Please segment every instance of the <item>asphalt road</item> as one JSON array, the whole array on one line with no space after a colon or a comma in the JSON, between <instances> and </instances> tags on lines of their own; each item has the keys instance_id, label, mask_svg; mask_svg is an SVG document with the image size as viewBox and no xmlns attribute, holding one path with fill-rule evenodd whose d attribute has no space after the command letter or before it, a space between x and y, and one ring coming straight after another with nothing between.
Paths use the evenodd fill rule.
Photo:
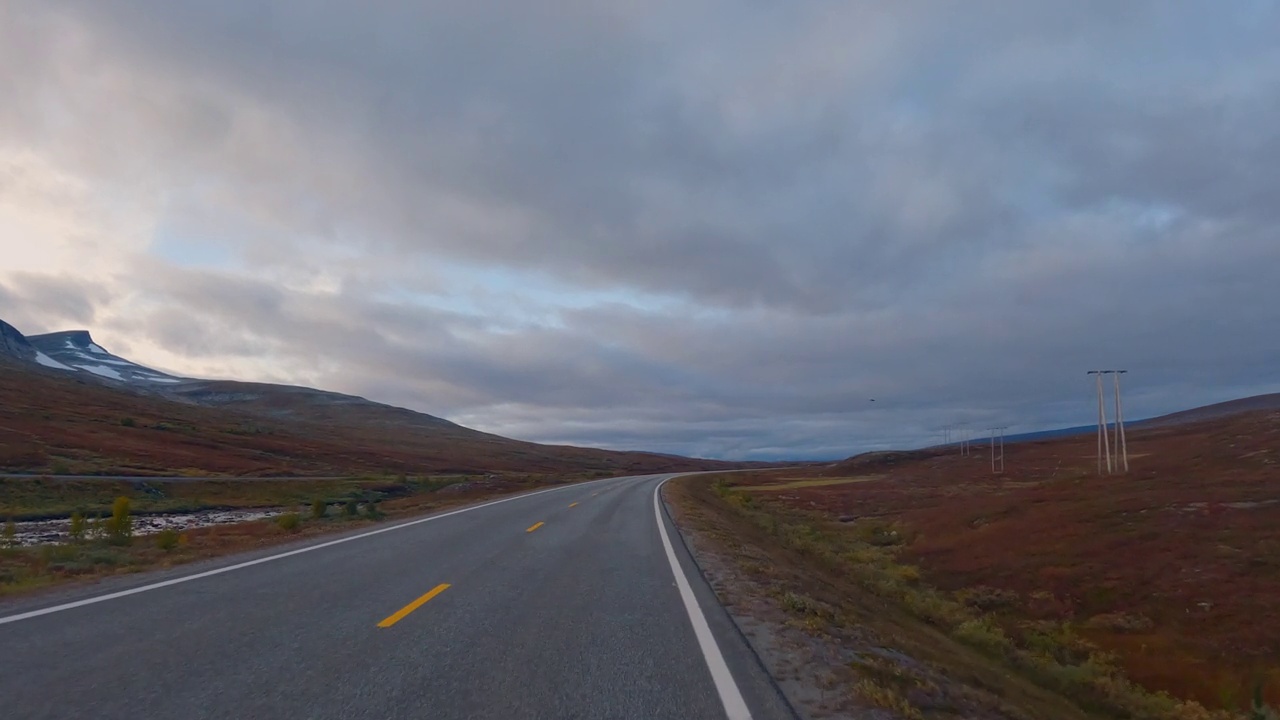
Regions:
<instances>
[{"instance_id":1,"label":"asphalt road","mask_svg":"<svg viewBox=\"0 0 1280 720\"><path fill-rule=\"evenodd\" d=\"M159 574L132 576L50 598L0 604L0 716L17 719L66 718L402 718L519 720L670 719L790 720L794 716L693 565L676 530L655 503L655 490L668 474L606 480L557 488L413 521Z\"/></svg>"}]
</instances>

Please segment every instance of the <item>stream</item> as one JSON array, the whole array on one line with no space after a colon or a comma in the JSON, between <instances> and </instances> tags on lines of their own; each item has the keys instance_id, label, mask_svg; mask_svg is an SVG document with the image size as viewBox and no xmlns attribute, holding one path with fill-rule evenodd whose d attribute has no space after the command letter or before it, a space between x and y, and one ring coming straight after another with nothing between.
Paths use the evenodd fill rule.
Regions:
<instances>
[{"instance_id":1,"label":"stream","mask_svg":"<svg viewBox=\"0 0 1280 720\"><path fill-rule=\"evenodd\" d=\"M182 531L195 528L252 521L273 517L287 512L288 508L257 508L233 510L209 510L186 513L174 513L132 516L133 532L135 536L153 535L167 529ZM16 539L17 546L34 546L64 542L69 539L70 519L65 519L16 522Z\"/></svg>"}]
</instances>

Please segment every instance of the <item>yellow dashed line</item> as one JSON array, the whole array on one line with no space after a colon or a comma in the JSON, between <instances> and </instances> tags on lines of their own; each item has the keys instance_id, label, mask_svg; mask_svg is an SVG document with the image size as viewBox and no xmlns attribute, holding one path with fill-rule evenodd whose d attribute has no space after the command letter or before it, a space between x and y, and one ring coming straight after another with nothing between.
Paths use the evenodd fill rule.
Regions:
<instances>
[{"instance_id":1,"label":"yellow dashed line","mask_svg":"<svg viewBox=\"0 0 1280 720\"><path fill-rule=\"evenodd\" d=\"M389 617L378 623L378 627L383 628L389 628L432 599L451 586L448 584L441 584Z\"/></svg>"}]
</instances>

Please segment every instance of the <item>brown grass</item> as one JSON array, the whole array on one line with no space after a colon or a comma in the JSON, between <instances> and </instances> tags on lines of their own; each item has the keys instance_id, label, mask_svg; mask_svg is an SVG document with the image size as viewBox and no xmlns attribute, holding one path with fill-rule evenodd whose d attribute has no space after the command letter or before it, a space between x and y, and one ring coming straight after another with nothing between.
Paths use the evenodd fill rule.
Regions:
<instances>
[{"instance_id":1,"label":"brown grass","mask_svg":"<svg viewBox=\"0 0 1280 720\"><path fill-rule=\"evenodd\" d=\"M1129 476L1095 477L1092 436L1012 445L1007 450L1007 473L993 478L985 455L921 453L871 456L809 471L813 477L875 472L886 476L874 482L804 487L757 495L785 507L865 526L893 527L912 540L902 549L901 562L917 566L926 582L955 594L986 595L997 626L1008 629L1039 621L1070 625L1081 638L1114 654L1128 676L1145 687L1216 707L1242 708L1258 682L1272 704L1280 703L1280 622L1276 613L1280 579L1280 413L1262 412L1206 423L1131 433L1134 460ZM734 481L751 486L769 485L768 474L754 473ZM778 484L794 484L797 472L774 473Z\"/></svg>"},{"instance_id":2,"label":"brown grass","mask_svg":"<svg viewBox=\"0 0 1280 720\"><path fill-rule=\"evenodd\" d=\"M504 472L537 473L594 472L602 475L724 468L734 464L639 453L541 445L490 435L397 408L368 404L328 405L298 401L304 394L253 386L273 399L298 404L281 406L274 402L247 403L239 407L205 407L117 390L82 379L28 369L0 358L0 472L28 472L61 475L150 475L327 476L336 475ZM244 384L222 383L230 389Z\"/></svg>"},{"instance_id":3,"label":"brown grass","mask_svg":"<svg viewBox=\"0 0 1280 720\"><path fill-rule=\"evenodd\" d=\"M104 576L170 567L206 559L265 548L299 539L348 530L391 520L406 519L443 509L546 486L546 480L541 477L478 482L454 486L449 492L439 492L437 488L414 492L379 503L385 517L376 522L363 515L349 519L336 512L320 521L301 514L295 527L285 528L273 519L190 529L179 534L176 546L166 547L153 536L136 537L128 547L113 547L97 541L55 546L0 549L0 596L13 596L68 583L87 582ZM361 493L371 491L372 485L359 485Z\"/></svg>"}]
</instances>

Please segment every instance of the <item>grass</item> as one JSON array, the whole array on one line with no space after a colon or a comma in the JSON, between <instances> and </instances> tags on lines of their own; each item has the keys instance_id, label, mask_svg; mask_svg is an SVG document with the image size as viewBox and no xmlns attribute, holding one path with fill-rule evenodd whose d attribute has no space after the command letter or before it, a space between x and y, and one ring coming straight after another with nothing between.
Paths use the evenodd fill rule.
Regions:
<instances>
[{"instance_id":1,"label":"grass","mask_svg":"<svg viewBox=\"0 0 1280 720\"><path fill-rule=\"evenodd\" d=\"M792 483L805 476L818 480L877 473L881 480L794 488L782 493L749 493L759 500L813 513L816 521L861 534L861 539L897 551L896 564L913 567L921 579L980 613L992 615L1009 636L1017 635L1019 624L1046 622L1070 625L1136 684L1213 708L1245 711L1257 683L1272 706L1280 704L1280 623L1270 622L1280 590L1280 502L1276 501L1280 439L1280 413L1263 412L1181 427L1134 431L1129 439L1133 454L1132 472L1126 476L1096 477L1091 436L1010 445L1005 475L992 476L986 456L936 452L871 454L825 467L746 474L725 480L731 487Z\"/></svg>"},{"instance_id":2,"label":"grass","mask_svg":"<svg viewBox=\"0 0 1280 720\"><path fill-rule=\"evenodd\" d=\"M740 491L728 476L705 476L686 480L682 485L695 500L699 486L708 491L701 497L705 512L731 513L739 520L734 542L779 549L786 556L753 566L759 571L775 572L789 565L793 570L789 579L772 578L781 607L812 629L836 633L882 627L887 641L923 657L949 675L1006 700L1036 718L1088 717L1145 720L1200 720L1232 717L1231 712L1206 710L1202 705L1145 689L1129 680L1113 655L1086 639L1073 622L1022 620L1015 610L1024 604L1022 596L995 588L972 588L960 594L928 585L917 567L904 561L921 537L901 524L881 518L867 518L849 523L834 522L825 514L801 510L768 496ZM862 679L851 691L877 706L914 718L882 678ZM1140 626L1138 617L1100 621ZM904 612L909 619L885 620L893 612ZM1044 692L1052 693L1057 700L1047 700Z\"/></svg>"},{"instance_id":3,"label":"grass","mask_svg":"<svg viewBox=\"0 0 1280 720\"><path fill-rule=\"evenodd\" d=\"M516 473L604 475L724 468L733 464L641 453L540 445L485 434L403 409L368 403L335 403L313 394L284 388L229 382L214 383L222 392L242 396L230 406L211 407L144 396L53 373L31 372L16 362L0 359L0 472L100 475L346 476L370 473Z\"/></svg>"},{"instance_id":4,"label":"grass","mask_svg":"<svg viewBox=\"0 0 1280 720\"><path fill-rule=\"evenodd\" d=\"M873 705L890 711L903 720L924 720L924 714L901 694L900 690L892 686L880 683L872 679L863 679L857 683L854 689L858 696Z\"/></svg>"},{"instance_id":5,"label":"grass","mask_svg":"<svg viewBox=\"0 0 1280 720\"><path fill-rule=\"evenodd\" d=\"M736 486L736 489L744 491L771 491L829 486L872 481L880 478L880 476L867 476L808 479L798 479L761 485L741 486Z\"/></svg>"},{"instance_id":6,"label":"grass","mask_svg":"<svg viewBox=\"0 0 1280 720\"><path fill-rule=\"evenodd\" d=\"M107 481L69 482L36 479L0 480L0 500L20 499L31 514L44 518L77 506L85 511L66 511L78 515L82 530L79 541L36 547L0 547L0 597L24 594L54 585L90 580L107 575L136 572L271 546L282 542L349 529L354 525L415 516L496 496L545 487L549 483L574 479L526 475L504 478L453 475L439 478L368 477L337 481L242 481L215 479L178 483L152 483L143 487ZM112 493L126 493L128 515L170 508L197 509L204 507L291 507L299 509L273 519L191 529L182 532L168 531L112 546L108 538L111 518L89 520L111 510ZM344 512L315 515L317 503L342 505Z\"/></svg>"},{"instance_id":7,"label":"grass","mask_svg":"<svg viewBox=\"0 0 1280 720\"><path fill-rule=\"evenodd\" d=\"M298 513L285 513L275 518L278 527L285 532L293 533L299 531L301 524L301 518Z\"/></svg>"},{"instance_id":8,"label":"grass","mask_svg":"<svg viewBox=\"0 0 1280 720\"><path fill-rule=\"evenodd\" d=\"M214 509L239 509L340 503L351 497L362 499L369 496L390 498L432 493L459 483L479 480L484 476L449 476L445 478L419 478L366 476L346 479L322 480L243 480L223 478L202 478L180 481L152 481L139 483L105 480L64 480L48 477L24 478L0 478L0 505L17 520L67 518L78 512L82 515L109 514L118 497L128 497L132 513L191 512Z\"/></svg>"}]
</instances>

